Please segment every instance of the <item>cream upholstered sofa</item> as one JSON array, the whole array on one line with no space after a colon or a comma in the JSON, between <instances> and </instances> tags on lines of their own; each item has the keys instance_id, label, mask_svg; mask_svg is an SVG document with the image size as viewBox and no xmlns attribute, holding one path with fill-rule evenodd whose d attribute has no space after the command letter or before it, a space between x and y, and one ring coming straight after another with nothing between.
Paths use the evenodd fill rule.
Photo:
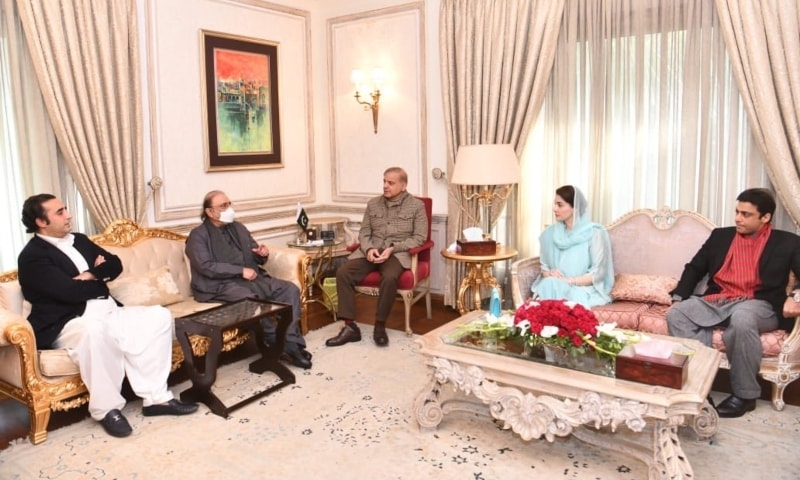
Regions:
<instances>
[{"instance_id":1,"label":"cream upholstered sofa","mask_svg":"<svg viewBox=\"0 0 800 480\"><path fill-rule=\"evenodd\" d=\"M601 322L616 322L620 328L667 335L666 314L671 302L669 292L675 287L684 267L704 243L715 225L698 213L664 208L658 211L647 209L637 210L624 215L607 227L612 247L615 281L611 294L613 303L593 308ZM772 404L778 411L784 408L783 393L787 385L800 376L800 329L797 317L791 332L778 330L761 335L764 355L760 371L761 377L772 383ZM511 288L514 304L518 307L531 296L530 287L540 271L539 257L530 257L513 262L511 270L512 282ZM714 331L713 346L725 354L721 328ZM721 368L729 368L728 358L723 357ZM795 282L791 277L787 281L787 293ZM699 285L696 294L704 290L704 285Z\"/></svg>"},{"instance_id":2,"label":"cream upholstered sofa","mask_svg":"<svg viewBox=\"0 0 800 480\"><path fill-rule=\"evenodd\" d=\"M0 275L0 380L0 393L26 404L29 410L31 429L28 437L35 445L46 440L48 422L52 411L65 411L85 404L88 400L88 392L80 378L77 366L70 359L65 350L37 350L32 327L26 319L30 307L24 302L15 270ZM185 236L168 230L142 227L129 220L120 220L113 223L101 234L93 237L94 241L122 259L123 273L109 285L112 295L127 305L160 304L168 308L176 318L217 305L197 302L191 296L189 263L184 253ZM273 276L291 281L302 288L306 277L306 255L300 250L270 245L271 254L265 268ZM231 332L224 340L224 350L228 351L244 343L249 337L248 333ZM195 336L190 339L195 355L204 355L208 347L208 338ZM172 371L177 370L185 356L176 340L173 346Z\"/></svg>"}]
</instances>

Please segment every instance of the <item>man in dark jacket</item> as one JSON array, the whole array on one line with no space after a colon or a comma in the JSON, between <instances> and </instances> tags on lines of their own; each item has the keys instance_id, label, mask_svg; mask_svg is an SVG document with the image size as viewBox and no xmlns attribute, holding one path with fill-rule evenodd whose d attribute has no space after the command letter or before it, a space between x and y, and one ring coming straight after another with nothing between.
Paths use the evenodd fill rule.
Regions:
<instances>
[{"instance_id":1,"label":"man in dark jacket","mask_svg":"<svg viewBox=\"0 0 800 480\"><path fill-rule=\"evenodd\" d=\"M754 409L761 392L757 377L762 357L760 334L780 328L791 329L791 320L784 318L783 312L795 311L800 299L800 283L787 298L786 287L790 270L800 279L800 236L772 228L771 222L776 206L772 193L765 189L755 188L743 191L737 198L735 227L715 228L705 243L685 268L677 287L673 291L673 306L667 313L669 333L674 336L697 339L710 347L714 327L725 326L723 337L730 366L731 395L716 407L720 417L738 417ZM708 284L703 296L691 296L697 284L708 274Z\"/></svg>"},{"instance_id":2,"label":"man in dark jacket","mask_svg":"<svg viewBox=\"0 0 800 480\"><path fill-rule=\"evenodd\" d=\"M379 271L381 276L373 336L376 346L386 347L389 341L385 325L397 293L397 282L403 271L411 267L411 256L408 251L425 243L428 230L428 220L424 203L406 190L408 181L407 173L400 167L392 167L385 170L383 180L383 195L369 199L359 233L359 248L352 252L347 261L337 269L336 281L338 302L338 317L345 322L338 335L325 341L327 346L338 346L361 340L361 333L355 318L355 285L365 278L371 271Z\"/></svg>"},{"instance_id":3,"label":"man in dark jacket","mask_svg":"<svg viewBox=\"0 0 800 480\"><path fill-rule=\"evenodd\" d=\"M293 310L293 320L287 331L283 360L305 369L311 368L311 354L305 349L306 345L299 326L301 308L299 288L292 283L281 279L273 278L260 268L268 259L269 251L266 245L258 244L244 225L235 221L232 204L224 192L216 190L207 193L203 201L201 217L203 223L192 230L187 240L185 251L191 265L191 287L196 301L232 302L250 297L290 304ZM275 344L276 327L271 321L265 321L263 325L267 343Z\"/></svg>"},{"instance_id":4,"label":"man in dark jacket","mask_svg":"<svg viewBox=\"0 0 800 480\"><path fill-rule=\"evenodd\" d=\"M90 393L89 412L111 436L126 437L133 431L120 411L126 403L120 391L126 375L134 392L143 399L142 413L146 416L159 415L183 415L197 411L197 405L176 400L166 386L171 366L173 338L173 320L169 310L159 306L122 307L110 296L106 282L113 280L123 271L119 258L95 244L83 234L71 232L71 216L61 201L50 194L39 194L28 198L23 205L22 220L29 233L35 233L18 257L18 275L23 295L31 304L31 312L28 318L34 330L38 349L65 348L79 367L80 375Z\"/></svg>"}]
</instances>

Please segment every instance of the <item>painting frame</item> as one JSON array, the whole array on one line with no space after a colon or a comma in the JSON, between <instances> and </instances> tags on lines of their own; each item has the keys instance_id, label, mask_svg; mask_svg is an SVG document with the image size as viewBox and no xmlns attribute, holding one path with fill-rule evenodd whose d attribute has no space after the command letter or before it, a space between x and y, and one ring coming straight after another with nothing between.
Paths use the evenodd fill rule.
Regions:
<instances>
[{"instance_id":1,"label":"painting frame","mask_svg":"<svg viewBox=\"0 0 800 480\"><path fill-rule=\"evenodd\" d=\"M283 168L281 151L278 68L278 43L201 29L203 104L204 113L206 157L205 168L207 172L218 171Z\"/></svg>"}]
</instances>

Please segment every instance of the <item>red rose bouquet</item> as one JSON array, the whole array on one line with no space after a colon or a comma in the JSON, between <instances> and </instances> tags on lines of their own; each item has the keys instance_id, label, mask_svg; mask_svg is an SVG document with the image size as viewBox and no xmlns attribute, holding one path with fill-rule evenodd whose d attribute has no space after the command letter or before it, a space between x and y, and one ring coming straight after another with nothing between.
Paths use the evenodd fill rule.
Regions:
<instances>
[{"instance_id":1,"label":"red rose bouquet","mask_svg":"<svg viewBox=\"0 0 800 480\"><path fill-rule=\"evenodd\" d=\"M597 336L598 320L592 311L577 303L560 300L529 300L516 311L514 318L514 325L518 329L518 333L524 337L527 344L531 346L546 345L563 349L573 355L587 352L587 340Z\"/></svg>"}]
</instances>

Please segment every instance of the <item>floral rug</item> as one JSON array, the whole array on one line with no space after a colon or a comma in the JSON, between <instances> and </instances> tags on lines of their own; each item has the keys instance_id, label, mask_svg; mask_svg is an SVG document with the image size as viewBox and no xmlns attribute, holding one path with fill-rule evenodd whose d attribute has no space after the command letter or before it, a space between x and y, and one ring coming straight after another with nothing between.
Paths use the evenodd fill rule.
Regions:
<instances>
[{"instance_id":1,"label":"floral rug","mask_svg":"<svg viewBox=\"0 0 800 480\"><path fill-rule=\"evenodd\" d=\"M398 331L390 331L390 346L380 349L373 344L370 326L362 326L363 341L336 348L326 348L323 341L337 332L340 325L331 325L306 336L315 366L309 372L296 369L297 383L232 413L227 420L212 414L202 404L198 413L188 417L142 417L140 401L130 402L124 410L134 429L133 435L122 440L106 435L100 425L90 419L50 432L46 443L34 447L24 438L0 453L0 479L241 479L284 478L411 479L423 478L479 480L521 478L608 479L647 479L647 467L635 458L589 446L573 438L525 442L487 417L458 413L448 414L436 432L420 432L411 413L414 398L426 382L427 370L413 340ZM800 441L800 407L787 406L783 412L775 412L767 402L759 402L758 408L741 419L722 419L720 431L711 441L698 441L691 430L682 431L681 442L698 479L795 479L800 471L800 455L795 454ZM274 380L270 373L263 376L247 373L247 360L222 367L214 390L228 405ZM648 434L621 433L644 443L651 443ZM183 382L172 389L178 393L189 385ZM717 401L725 396L714 393Z\"/></svg>"}]
</instances>

